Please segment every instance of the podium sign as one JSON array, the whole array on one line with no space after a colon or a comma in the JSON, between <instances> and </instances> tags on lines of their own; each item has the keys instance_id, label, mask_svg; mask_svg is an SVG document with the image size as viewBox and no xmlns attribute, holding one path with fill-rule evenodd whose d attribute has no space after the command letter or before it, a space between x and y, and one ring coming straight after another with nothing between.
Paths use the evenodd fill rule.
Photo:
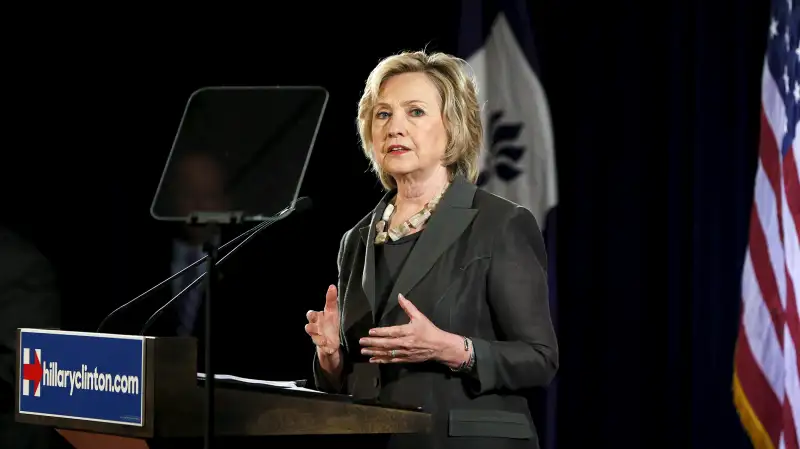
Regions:
<instances>
[{"instance_id":1,"label":"podium sign","mask_svg":"<svg viewBox=\"0 0 800 449\"><path fill-rule=\"evenodd\" d=\"M75 447L122 448L127 443L145 443L153 447L177 447L206 434L204 407L207 391L198 384L196 339L188 337L146 337L25 329L17 329L16 355L15 422L57 428ZM430 413L358 401L351 397L264 386L251 388L221 383L214 389L216 410L214 428L216 438L233 438L234 445L242 437L266 438L262 445L269 446L270 437L279 437L278 446L286 436L314 436L307 442L319 446L321 435L356 435L430 432L431 426ZM309 446L302 437L296 445ZM334 439L329 445L339 446Z\"/></svg>"},{"instance_id":2,"label":"podium sign","mask_svg":"<svg viewBox=\"0 0 800 449\"><path fill-rule=\"evenodd\" d=\"M20 329L18 355L19 370L17 393L19 397L19 414L25 414L93 421L142 427L144 423L145 374L144 349L145 337L139 336L101 334L38 329Z\"/></svg>"}]
</instances>

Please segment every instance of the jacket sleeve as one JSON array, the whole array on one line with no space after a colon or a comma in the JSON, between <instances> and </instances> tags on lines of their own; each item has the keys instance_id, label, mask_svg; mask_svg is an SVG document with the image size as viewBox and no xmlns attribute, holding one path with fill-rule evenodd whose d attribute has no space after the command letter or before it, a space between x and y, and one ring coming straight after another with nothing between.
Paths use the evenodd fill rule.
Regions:
<instances>
[{"instance_id":1,"label":"jacket sleeve","mask_svg":"<svg viewBox=\"0 0 800 449\"><path fill-rule=\"evenodd\" d=\"M313 376L318 390L329 393L335 393L339 394L343 393L347 384L347 377L351 369L350 359L347 353L347 349L345 343L345 338L342 323L342 289L344 281L347 277L348 267L343 272L343 262L345 258L345 251L347 247L347 241L353 231L351 230L344 234L341 240L337 260L337 267L338 273L337 290L338 296L337 300L339 312L340 328L340 347L342 354L343 371L338 385L333 383L325 376L320 365L316 350L314 351L313 368Z\"/></svg>"},{"instance_id":2,"label":"jacket sleeve","mask_svg":"<svg viewBox=\"0 0 800 449\"><path fill-rule=\"evenodd\" d=\"M487 299L495 324L497 342L479 338L472 338L475 356L475 364L472 374L471 390L476 394L481 394L494 390L512 391L547 385L553 379L558 368L558 346L550 315L547 279L547 257L543 239L535 218L530 211L518 206L494 242L487 282Z\"/></svg>"}]
</instances>

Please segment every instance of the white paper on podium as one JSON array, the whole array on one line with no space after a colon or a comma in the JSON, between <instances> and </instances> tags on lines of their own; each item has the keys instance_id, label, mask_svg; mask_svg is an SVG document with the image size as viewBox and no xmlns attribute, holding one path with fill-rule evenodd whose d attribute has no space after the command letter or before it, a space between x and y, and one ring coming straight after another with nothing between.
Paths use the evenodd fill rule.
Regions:
<instances>
[{"instance_id":1,"label":"white paper on podium","mask_svg":"<svg viewBox=\"0 0 800 449\"><path fill-rule=\"evenodd\" d=\"M215 374L214 379L218 381L230 381L254 385L258 385L296 391L301 391L322 394L327 394L323 392L298 386L295 381L271 381L245 378L232 375L222 374ZM205 373L200 372L196 374L198 379L205 379Z\"/></svg>"}]
</instances>

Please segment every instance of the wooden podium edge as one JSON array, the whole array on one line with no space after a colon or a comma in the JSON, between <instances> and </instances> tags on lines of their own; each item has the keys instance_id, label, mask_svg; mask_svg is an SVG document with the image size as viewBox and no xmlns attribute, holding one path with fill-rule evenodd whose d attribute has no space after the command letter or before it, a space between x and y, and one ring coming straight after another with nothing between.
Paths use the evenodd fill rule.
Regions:
<instances>
[{"instance_id":1,"label":"wooden podium edge","mask_svg":"<svg viewBox=\"0 0 800 449\"><path fill-rule=\"evenodd\" d=\"M77 449L106 449L110 448L119 449L146 449L149 447L146 440L130 437L109 434L57 428L56 431L71 445Z\"/></svg>"}]
</instances>

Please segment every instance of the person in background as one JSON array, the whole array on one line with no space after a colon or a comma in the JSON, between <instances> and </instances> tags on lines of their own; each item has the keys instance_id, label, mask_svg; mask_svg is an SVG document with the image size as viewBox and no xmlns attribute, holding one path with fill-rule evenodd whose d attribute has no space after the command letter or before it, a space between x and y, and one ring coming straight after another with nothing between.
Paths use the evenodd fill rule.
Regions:
<instances>
[{"instance_id":1,"label":"person in background","mask_svg":"<svg viewBox=\"0 0 800 449\"><path fill-rule=\"evenodd\" d=\"M174 202L174 209L177 215L186 216L193 212L223 210L225 206L225 174L221 163L210 153L197 151L180 154L175 164L175 180L170 193ZM203 246L206 241L211 240L219 247L220 236L215 228L206 225L196 226L180 224L171 243L171 253L170 274L174 274L206 255ZM171 308L171 317L175 333L180 336L198 335L201 312L200 308L203 301L204 291L204 283L198 283L184 294ZM207 270L207 262L190 269L172 282L171 296L176 295L188 286L190 282Z\"/></svg>"},{"instance_id":2,"label":"person in background","mask_svg":"<svg viewBox=\"0 0 800 449\"><path fill-rule=\"evenodd\" d=\"M549 384L558 369L558 347L549 311L545 245L538 225L530 210L475 187L483 132L475 84L461 59L441 53L410 52L385 58L370 74L358 108L358 126L362 147L387 192L377 206L342 236L338 258L339 280L327 290L324 310L308 312L305 329L316 345L314 364L315 381L319 390L377 399L382 403L419 407L433 414L433 428L429 434L390 435L385 446L395 448L539 448L524 391Z\"/></svg>"},{"instance_id":3,"label":"person in background","mask_svg":"<svg viewBox=\"0 0 800 449\"><path fill-rule=\"evenodd\" d=\"M203 303L205 289L203 281L195 283L190 289L189 285L206 271L208 263L204 262L189 269L133 308L112 323L110 329L124 333L138 333L151 314L178 294L184 291L147 329L146 334L153 336L194 336L202 344ZM174 161L163 192L159 192L160 201L155 210L158 215L184 217L193 212L220 210L225 207L224 185L225 181L224 168L214 155L205 151L186 151L177 155ZM191 225L181 222L157 223L158 232L148 236L143 243L148 245L146 262L138 262L143 268L139 270L134 289L129 293L134 297L159 282L180 271L205 256L204 243L211 239L218 247L222 240L217 229L207 225Z\"/></svg>"},{"instance_id":4,"label":"person in background","mask_svg":"<svg viewBox=\"0 0 800 449\"><path fill-rule=\"evenodd\" d=\"M66 448L71 446L51 428L47 427L16 423L14 417L15 354L17 329L21 327L48 328L60 328L60 295L55 272L51 264L34 245L10 229L0 225L0 447L11 449Z\"/></svg>"}]
</instances>

